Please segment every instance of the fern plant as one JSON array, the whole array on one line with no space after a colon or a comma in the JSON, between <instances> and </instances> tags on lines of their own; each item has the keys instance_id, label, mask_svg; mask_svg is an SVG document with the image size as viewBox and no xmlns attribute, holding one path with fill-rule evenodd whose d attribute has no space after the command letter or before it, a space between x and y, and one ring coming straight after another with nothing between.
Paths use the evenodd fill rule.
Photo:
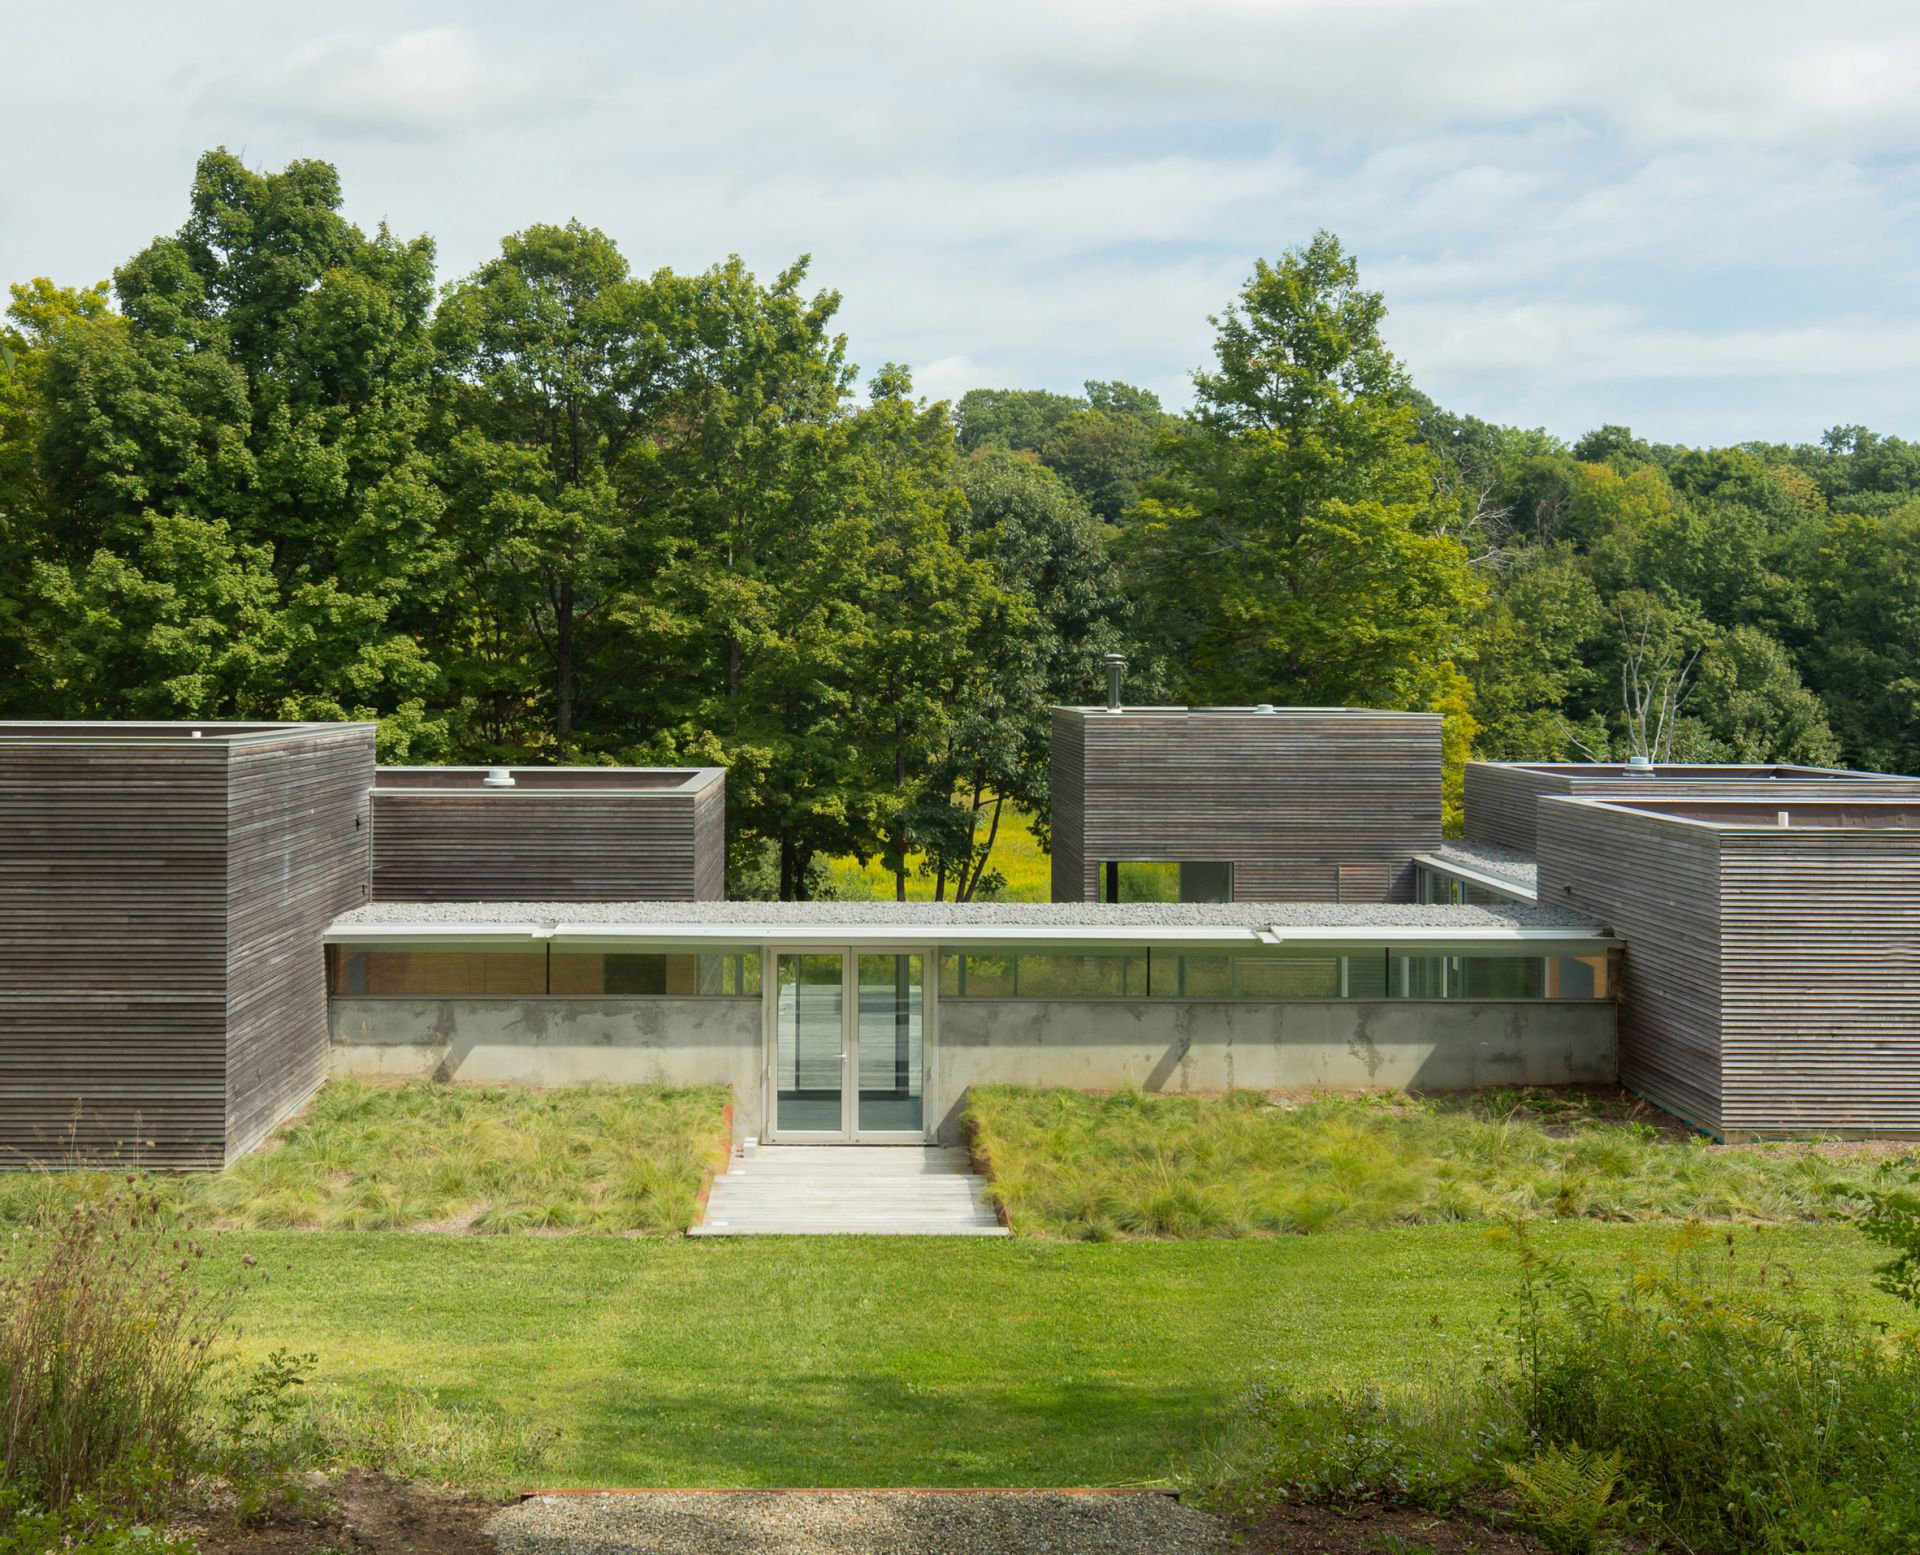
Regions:
<instances>
[{"instance_id":1,"label":"fern plant","mask_svg":"<svg viewBox=\"0 0 1920 1555\"><path fill-rule=\"evenodd\" d=\"M1577 1444L1549 1446L1526 1464L1503 1463L1503 1471L1520 1500L1526 1520L1557 1555L1591 1555L1614 1508L1613 1497L1619 1483L1621 1464L1619 1453L1592 1453Z\"/></svg>"}]
</instances>

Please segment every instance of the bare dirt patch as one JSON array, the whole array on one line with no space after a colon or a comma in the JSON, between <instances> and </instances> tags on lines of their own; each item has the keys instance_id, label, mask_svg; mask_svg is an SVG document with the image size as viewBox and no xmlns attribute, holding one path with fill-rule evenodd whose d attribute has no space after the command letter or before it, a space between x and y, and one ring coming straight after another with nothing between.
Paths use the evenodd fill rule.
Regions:
<instances>
[{"instance_id":1,"label":"bare dirt patch","mask_svg":"<svg viewBox=\"0 0 1920 1555\"><path fill-rule=\"evenodd\" d=\"M1283 1504L1268 1509L1247 1531L1241 1549L1249 1555L1382 1555L1403 1551L1425 1555L1548 1555L1548 1546L1524 1531L1469 1510L1443 1516L1415 1509L1364 1503L1353 1507Z\"/></svg>"},{"instance_id":2,"label":"bare dirt patch","mask_svg":"<svg viewBox=\"0 0 1920 1555\"><path fill-rule=\"evenodd\" d=\"M500 1510L498 1503L462 1496L359 1471L350 1471L328 1490L317 1494L313 1507L274 1514L262 1523L244 1527L218 1522L193 1530L202 1555L404 1555L496 1555L495 1542L482 1531L486 1522Z\"/></svg>"}]
</instances>

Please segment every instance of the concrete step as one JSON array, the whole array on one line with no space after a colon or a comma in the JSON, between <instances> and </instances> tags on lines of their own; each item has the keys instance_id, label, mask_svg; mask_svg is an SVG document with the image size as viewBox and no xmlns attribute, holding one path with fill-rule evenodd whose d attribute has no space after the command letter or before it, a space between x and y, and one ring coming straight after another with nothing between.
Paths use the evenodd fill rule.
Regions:
<instances>
[{"instance_id":1,"label":"concrete step","mask_svg":"<svg viewBox=\"0 0 1920 1555\"><path fill-rule=\"evenodd\" d=\"M691 1235L1006 1235L984 1197L985 1180L969 1171L965 1151L916 1147L821 1146L817 1147L764 1147L731 1164L729 1171L715 1180L705 1219Z\"/></svg>"}]
</instances>

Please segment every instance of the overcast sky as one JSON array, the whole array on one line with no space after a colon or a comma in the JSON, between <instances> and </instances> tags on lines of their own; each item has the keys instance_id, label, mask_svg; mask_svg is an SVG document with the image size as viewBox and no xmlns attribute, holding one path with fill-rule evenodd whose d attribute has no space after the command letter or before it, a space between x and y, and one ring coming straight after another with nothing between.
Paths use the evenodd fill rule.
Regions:
<instances>
[{"instance_id":1,"label":"overcast sky","mask_svg":"<svg viewBox=\"0 0 1920 1555\"><path fill-rule=\"evenodd\" d=\"M948 397L976 384L1076 389L1085 377L1125 377L1182 404L1218 312L1253 264L1329 227L1359 254L1364 281L1387 294L1389 339L1423 388L1451 408L1568 435L1611 420L1663 441L1809 440L1839 421L1920 437L1920 5L1721 0L1301 5L1275 0L1077 0L619 4L85 3L0 7L0 279L98 280L154 235L180 225L195 155L222 143L262 169L312 155L339 166L351 218L437 239L443 280L475 267L511 229L575 217L612 233L636 269L699 268L736 251L764 276L809 251L816 283L840 290L854 360L909 362L923 391Z\"/></svg>"}]
</instances>

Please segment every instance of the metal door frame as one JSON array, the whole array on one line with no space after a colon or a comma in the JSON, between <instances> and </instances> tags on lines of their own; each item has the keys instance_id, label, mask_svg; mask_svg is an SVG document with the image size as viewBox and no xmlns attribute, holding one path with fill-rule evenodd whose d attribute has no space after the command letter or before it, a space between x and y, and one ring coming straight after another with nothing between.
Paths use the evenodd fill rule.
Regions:
<instances>
[{"instance_id":1,"label":"metal door frame","mask_svg":"<svg viewBox=\"0 0 1920 1555\"><path fill-rule=\"evenodd\" d=\"M800 1145L866 1144L881 1145L922 1145L934 1140L936 1129L938 957L936 947L909 944L840 944L763 946L763 1139L768 1143ZM913 956L921 959L922 1027L922 1128L918 1131L859 1129L858 1061L859 1019L858 957L867 956ZM838 1132L780 1130L778 1124L778 1025L780 990L780 957L839 956L841 963L842 1030L841 1077L842 1126Z\"/></svg>"}]
</instances>

